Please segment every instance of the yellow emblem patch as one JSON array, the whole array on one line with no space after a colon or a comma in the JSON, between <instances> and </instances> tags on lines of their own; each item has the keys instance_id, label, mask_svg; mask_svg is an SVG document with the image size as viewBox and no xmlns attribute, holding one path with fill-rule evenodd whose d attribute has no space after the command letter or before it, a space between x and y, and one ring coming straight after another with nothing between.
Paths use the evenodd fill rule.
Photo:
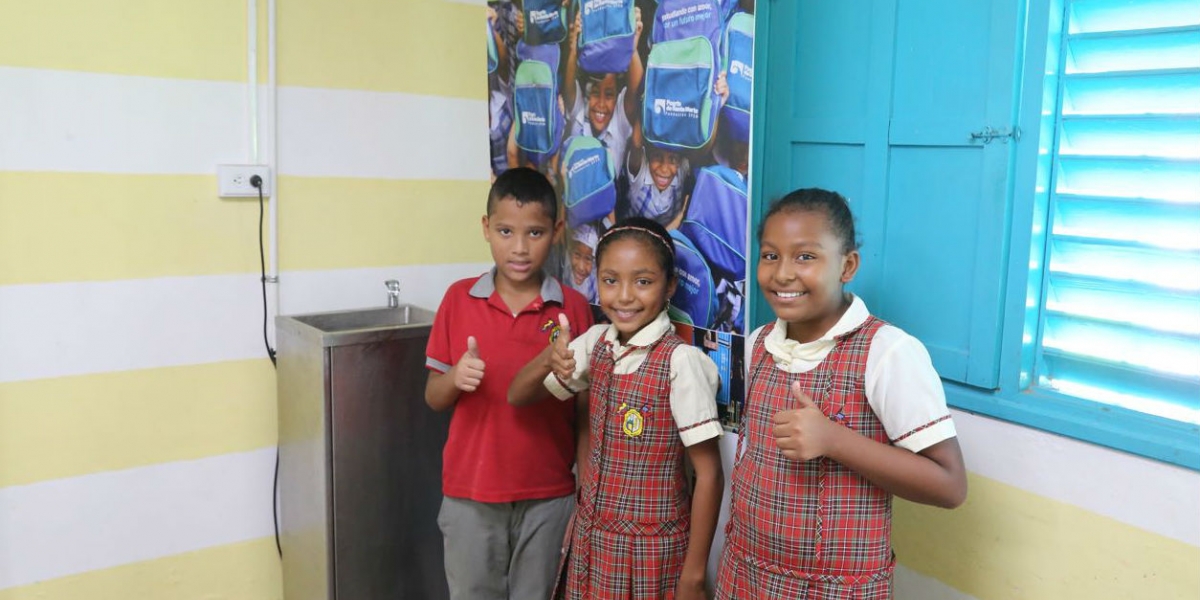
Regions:
<instances>
[{"instance_id":1,"label":"yellow emblem patch","mask_svg":"<svg viewBox=\"0 0 1200 600\"><path fill-rule=\"evenodd\" d=\"M629 408L624 414L622 424L622 428L625 434L630 437L635 437L639 436L643 433L644 425L644 416L635 408Z\"/></svg>"}]
</instances>

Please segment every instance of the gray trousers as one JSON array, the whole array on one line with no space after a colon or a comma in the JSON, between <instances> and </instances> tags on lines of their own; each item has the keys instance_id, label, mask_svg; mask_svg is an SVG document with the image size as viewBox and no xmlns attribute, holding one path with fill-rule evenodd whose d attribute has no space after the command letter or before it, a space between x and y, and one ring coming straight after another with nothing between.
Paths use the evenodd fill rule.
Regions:
<instances>
[{"instance_id":1,"label":"gray trousers","mask_svg":"<svg viewBox=\"0 0 1200 600\"><path fill-rule=\"evenodd\" d=\"M500 503L484 503L444 496L438 518L444 541L445 569L451 600L548 600L555 585L566 528L575 506L574 495L561 498Z\"/></svg>"}]
</instances>

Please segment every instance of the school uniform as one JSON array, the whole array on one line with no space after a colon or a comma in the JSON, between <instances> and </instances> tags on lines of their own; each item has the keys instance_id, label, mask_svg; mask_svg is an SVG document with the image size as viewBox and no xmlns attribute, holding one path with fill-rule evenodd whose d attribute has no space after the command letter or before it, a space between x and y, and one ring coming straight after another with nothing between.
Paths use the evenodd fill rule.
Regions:
<instances>
[{"instance_id":1,"label":"school uniform","mask_svg":"<svg viewBox=\"0 0 1200 600\"><path fill-rule=\"evenodd\" d=\"M825 458L797 462L784 456L773 441L773 417L777 412L797 408L789 386L797 380L816 405L832 420L878 442L917 452L955 435L940 382L921 343L907 334L870 315L858 297L839 321L824 337L804 345L786 338L786 323L778 320L753 333L747 346L748 388L732 482L730 514L716 592L716 599L890 600L894 559L891 544L891 495L835 461Z\"/></svg>"},{"instance_id":2,"label":"school uniform","mask_svg":"<svg viewBox=\"0 0 1200 600\"><path fill-rule=\"evenodd\" d=\"M681 156L677 173L665 190L660 191L654 183L648 160L643 150L639 170L635 176L626 166L626 173L629 182L628 193L628 213L618 215L618 219L637 216L651 219L666 227L676 218L683 209L685 197L684 185L689 173L688 161Z\"/></svg>"},{"instance_id":3,"label":"school uniform","mask_svg":"<svg viewBox=\"0 0 1200 600\"><path fill-rule=\"evenodd\" d=\"M565 565L563 598L602 600L661 599L671 595L681 572L689 541L691 497L683 466L684 448L722 435L714 400L719 380L715 364L698 348L685 344L674 332L665 311L623 345L617 339L615 327L597 324L571 343L578 369L569 380L561 382L551 373L545 384L561 400L590 387L590 435L589 478L583 483L578 500L573 533Z\"/></svg>"},{"instance_id":4,"label":"school uniform","mask_svg":"<svg viewBox=\"0 0 1200 600\"><path fill-rule=\"evenodd\" d=\"M554 277L545 276L539 296L515 314L496 293L495 269L479 277L460 280L449 287L435 317L427 348L427 369L446 374L467 350L467 336L474 336L487 370L476 392L461 392L453 410L443 456L442 488L444 497L438 520L444 539L446 573L451 599L490 600L548 597L554 583L562 539L574 505L575 480L571 471L575 456L574 405L548 400L520 408L507 403L507 390L517 372L547 347L560 313L565 313L572 322L591 323L590 307L577 292L563 287Z\"/></svg>"},{"instance_id":5,"label":"school uniform","mask_svg":"<svg viewBox=\"0 0 1200 600\"><path fill-rule=\"evenodd\" d=\"M627 88L623 88L618 94L614 107L613 113L605 130L594 134L588 115L588 101L583 86L576 82L576 99L571 109L570 136L589 136L597 139L609 151L610 164L615 165L624 164L627 145L633 132L633 127L624 110Z\"/></svg>"}]
</instances>

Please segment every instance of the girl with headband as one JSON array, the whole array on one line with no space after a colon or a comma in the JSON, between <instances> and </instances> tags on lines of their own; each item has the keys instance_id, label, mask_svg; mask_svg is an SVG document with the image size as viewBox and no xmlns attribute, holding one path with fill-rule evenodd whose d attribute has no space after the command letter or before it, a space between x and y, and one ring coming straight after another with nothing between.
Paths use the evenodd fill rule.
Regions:
<instances>
[{"instance_id":1,"label":"girl with headband","mask_svg":"<svg viewBox=\"0 0 1200 600\"><path fill-rule=\"evenodd\" d=\"M580 486L576 511L566 544L560 588L555 596L574 600L591 599L674 598L682 600L705 599L705 574L722 496L723 478L717 441L722 432L715 401L719 378L715 364L702 350L683 341L675 334L666 309L675 289L674 244L663 226L647 218L623 219L603 235L596 250L599 305L611 323L594 326L573 340L569 322L562 318L554 342L515 377L509 391L509 402L518 405L537 401L548 390L562 401L577 396L580 441L577 463ZM695 477L694 491L684 473L684 456L691 462Z\"/></svg>"}]
</instances>

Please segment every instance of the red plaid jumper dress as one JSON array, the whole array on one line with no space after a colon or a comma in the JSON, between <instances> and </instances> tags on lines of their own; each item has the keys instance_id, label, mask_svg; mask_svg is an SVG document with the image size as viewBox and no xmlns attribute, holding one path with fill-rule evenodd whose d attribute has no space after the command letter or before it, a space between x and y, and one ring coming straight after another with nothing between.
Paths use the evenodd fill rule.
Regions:
<instances>
[{"instance_id":1,"label":"red plaid jumper dress","mask_svg":"<svg viewBox=\"0 0 1200 600\"><path fill-rule=\"evenodd\" d=\"M765 327L754 345L740 444L746 445L733 470L730 514L716 595L717 600L781 599L794 600L886 600L891 598L891 579L895 561L891 547L891 495L835 461L823 458L800 462L786 458L774 443L772 418L778 412L796 407L789 386L797 379L825 415L880 443L890 441L867 401L864 390L865 368L871 339L884 322L871 316L859 327L836 338L836 346L818 366L807 373L790 374L778 368L763 343L774 324Z\"/></svg>"},{"instance_id":2,"label":"red plaid jumper dress","mask_svg":"<svg viewBox=\"0 0 1200 600\"><path fill-rule=\"evenodd\" d=\"M633 374L614 375L615 358L609 344L602 338L594 348L591 361L590 433L591 437L590 478L585 482L576 510L563 597L573 600L660 600L673 597L687 549L690 521L690 494L683 468L684 448L670 408L670 356L683 341L670 332L651 345L648 356ZM636 409L645 420L639 435L629 436L624 429L629 409Z\"/></svg>"}]
</instances>

